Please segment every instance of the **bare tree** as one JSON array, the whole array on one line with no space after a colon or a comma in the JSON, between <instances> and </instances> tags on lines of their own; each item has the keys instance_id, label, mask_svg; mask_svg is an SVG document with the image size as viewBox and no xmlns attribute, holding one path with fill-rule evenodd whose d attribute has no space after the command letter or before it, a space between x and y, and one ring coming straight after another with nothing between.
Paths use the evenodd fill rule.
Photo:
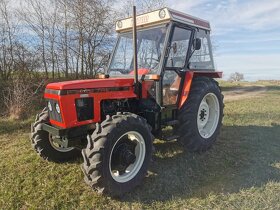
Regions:
<instances>
[{"instance_id":1,"label":"bare tree","mask_svg":"<svg viewBox=\"0 0 280 210\"><path fill-rule=\"evenodd\" d=\"M70 33L71 27L70 29L71 18L68 6L68 1L66 0L58 0L57 3L58 1L60 16L60 24L58 28L56 29L58 30L60 34L60 39L63 41L59 44L61 44L61 48L64 60L65 77L67 78L68 77L69 69L70 69L69 62L69 57L70 37Z\"/></svg>"},{"instance_id":2,"label":"bare tree","mask_svg":"<svg viewBox=\"0 0 280 210\"><path fill-rule=\"evenodd\" d=\"M80 66L81 74L87 76L91 77L93 76L104 67L104 63L108 62L108 53L112 46L112 36L114 25L114 14L111 8L111 1L103 0L77 0L72 2L70 6L74 17L73 26L72 26L76 34L75 38L77 49L75 50L76 54L76 76L79 69L78 66Z\"/></svg>"},{"instance_id":3,"label":"bare tree","mask_svg":"<svg viewBox=\"0 0 280 210\"><path fill-rule=\"evenodd\" d=\"M48 9L46 3L45 5L42 1L36 0L25 0L27 4L27 6L18 10L19 17L23 19L37 36L38 40L39 38L39 43L37 43L39 51L40 51L42 57L42 61L45 73L45 76L48 77L48 73L47 54L47 37L46 33L47 25L46 19L47 20L49 16L47 13Z\"/></svg>"},{"instance_id":4,"label":"bare tree","mask_svg":"<svg viewBox=\"0 0 280 210\"><path fill-rule=\"evenodd\" d=\"M49 11L49 16L47 20L46 21L47 24L46 29L48 44L48 51L50 55L50 60L52 72L52 78L55 78L55 73L57 68L58 70L57 61L57 51L56 53L57 47L57 39L58 37L56 32L57 30L57 26L58 12L57 3L55 0L53 3L53 9ZM59 75L59 71L57 71L58 76Z\"/></svg>"},{"instance_id":5,"label":"bare tree","mask_svg":"<svg viewBox=\"0 0 280 210\"><path fill-rule=\"evenodd\" d=\"M14 45L16 38L15 38L17 30L17 24L13 24L12 21L11 14L8 7L9 7L9 2L6 0L2 0L0 3L0 24L1 28L0 35L0 46L1 50L0 55L0 74L3 79L8 79L12 73L13 67L15 63L14 56Z\"/></svg>"},{"instance_id":6,"label":"bare tree","mask_svg":"<svg viewBox=\"0 0 280 210\"><path fill-rule=\"evenodd\" d=\"M162 8L167 6L167 4L166 0L143 0L139 1L139 4L141 12L147 12L158 9Z\"/></svg>"},{"instance_id":7,"label":"bare tree","mask_svg":"<svg viewBox=\"0 0 280 210\"><path fill-rule=\"evenodd\" d=\"M125 7L120 14L113 6L115 2L112 0L49 0L45 1L37 0L24 0L25 4L18 12L18 17L24 21L32 31L29 39L33 39L32 48L37 50L37 54L41 60L42 68L38 67L37 71L44 71L47 78L50 68L54 79L56 71L58 76L63 72L66 77L75 76L76 78L81 77L92 77L98 72L103 71L107 63L114 39L114 25L117 18L129 15L131 10L131 1L125 0L117 1ZM142 0L137 2L138 10L139 13L155 9L165 6L165 0Z\"/></svg>"},{"instance_id":8,"label":"bare tree","mask_svg":"<svg viewBox=\"0 0 280 210\"><path fill-rule=\"evenodd\" d=\"M5 106L9 116L14 119L20 119L26 116L23 114L27 114L30 109L29 107L40 89L44 86L45 81L43 80L35 82L34 80L25 80L18 76L13 78L9 84L9 86L3 92L1 97L3 97Z\"/></svg>"},{"instance_id":9,"label":"bare tree","mask_svg":"<svg viewBox=\"0 0 280 210\"><path fill-rule=\"evenodd\" d=\"M124 17L128 17L132 15L132 9L133 3L137 8L137 12L140 13L148 12L154 10L162 8L167 6L167 4L166 0L140 0L136 1L128 0L120 0L116 2L117 8L121 8L118 13L119 17L123 18Z\"/></svg>"},{"instance_id":10,"label":"bare tree","mask_svg":"<svg viewBox=\"0 0 280 210\"><path fill-rule=\"evenodd\" d=\"M235 72L236 73L232 73L230 76L228 80L232 82L235 82L244 80L244 75L241 73Z\"/></svg>"}]
</instances>

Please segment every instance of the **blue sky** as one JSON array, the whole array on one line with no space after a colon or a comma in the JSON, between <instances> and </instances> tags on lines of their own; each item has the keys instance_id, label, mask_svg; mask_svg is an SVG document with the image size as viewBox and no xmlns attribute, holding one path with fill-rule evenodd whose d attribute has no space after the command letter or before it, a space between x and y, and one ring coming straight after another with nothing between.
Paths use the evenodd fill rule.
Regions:
<instances>
[{"instance_id":1,"label":"blue sky","mask_svg":"<svg viewBox=\"0 0 280 210\"><path fill-rule=\"evenodd\" d=\"M246 80L271 79L280 79L280 0L218 0L166 0L171 8L202 18L210 21L212 29L212 38L215 49L215 63L218 70L224 71L224 78L227 79L230 74L235 71L243 73Z\"/></svg>"}]
</instances>

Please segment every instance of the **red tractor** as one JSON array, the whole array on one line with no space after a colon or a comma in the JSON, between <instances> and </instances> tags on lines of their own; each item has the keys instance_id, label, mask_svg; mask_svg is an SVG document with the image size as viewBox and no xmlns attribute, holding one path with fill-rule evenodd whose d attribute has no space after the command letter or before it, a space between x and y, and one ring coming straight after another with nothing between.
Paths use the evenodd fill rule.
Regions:
<instances>
[{"instance_id":1,"label":"red tractor","mask_svg":"<svg viewBox=\"0 0 280 210\"><path fill-rule=\"evenodd\" d=\"M220 130L223 116L223 96L218 84L213 78L220 78L223 73L215 71L210 38L210 26L209 22L166 8L136 16L134 6L134 17L116 21L116 30L119 34L117 42L112 54L106 73L102 75L98 75L95 79L70 81L48 84L45 91L46 107L37 117L35 122L31 127L31 138L34 149L44 159L57 162L61 162L71 160L82 155L84 162L82 166L86 183L91 187L99 192L104 192L117 196L132 190L136 186L140 184L147 172L152 153L154 136L162 139L162 129L168 126L172 127L173 134L164 139L168 141L176 139L189 151L196 152L203 152L210 148L217 138Z\"/></svg>"}]
</instances>

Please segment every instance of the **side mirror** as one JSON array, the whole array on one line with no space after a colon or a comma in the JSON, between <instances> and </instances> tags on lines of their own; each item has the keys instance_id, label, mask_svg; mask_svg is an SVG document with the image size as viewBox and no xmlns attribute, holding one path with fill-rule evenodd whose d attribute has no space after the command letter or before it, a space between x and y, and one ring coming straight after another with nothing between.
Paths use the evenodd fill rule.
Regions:
<instances>
[{"instance_id":1,"label":"side mirror","mask_svg":"<svg viewBox=\"0 0 280 210\"><path fill-rule=\"evenodd\" d=\"M201 48L201 39L200 38L196 38L194 41L193 46L195 51L196 50L200 50Z\"/></svg>"}]
</instances>

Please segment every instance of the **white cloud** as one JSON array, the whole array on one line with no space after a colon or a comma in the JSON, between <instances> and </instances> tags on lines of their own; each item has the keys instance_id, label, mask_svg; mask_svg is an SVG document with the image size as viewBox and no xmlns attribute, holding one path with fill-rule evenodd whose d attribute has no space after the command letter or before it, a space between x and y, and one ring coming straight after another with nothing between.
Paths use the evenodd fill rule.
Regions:
<instances>
[{"instance_id":1,"label":"white cloud","mask_svg":"<svg viewBox=\"0 0 280 210\"><path fill-rule=\"evenodd\" d=\"M210 21L212 28L212 35L215 35L214 43L218 43L218 47L215 51L216 56L215 58L218 70L224 71L226 77L231 73L236 71L245 73L245 78L250 80L265 79L280 79L280 47L277 51L280 41L280 0L271 0L267 1L259 0L217 0L179 1L169 0L170 4L173 8Z\"/></svg>"},{"instance_id":2,"label":"white cloud","mask_svg":"<svg viewBox=\"0 0 280 210\"><path fill-rule=\"evenodd\" d=\"M189 0L179 1L169 0L168 3L169 4L171 8L184 12L190 12L193 8L201 5L207 2L209 2L209 0Z\"/></svg>"},{"instance_id":3,"label":"white cloud","mask_svg":"<svg viewBox=\"0 0 280 210\"><path fill-rule=\"evenodd\" d=\"M210 19L213 20L214 26L219 30L223 30L224 27L237 27L245 29L258 30L266 30L269 28L275 28L280 27L280 0L261 1L263 0L249 0L247 1L238 2L236 1L230 2L222 8L218 6L213 10L209 16Z\"/></svg>"},{"instance_id":4,"label":"white cloud","mask_svg":"<svg viewBox=\"0 0 280 210\"><path fill-rule=\"evenodd\" d=\"M189 13L193 15L207 19L211 22L215 33L225 33L225 28L232 28L237 27L245 29L256 30L267 30L267 28L275 28L280 27L280 0L271 0L267 1L259 0L224 0L220 1L202 0L192 0L180 1L168 0L169 5L173 8L181 11Z\"/></svg>"}]
</instances>

